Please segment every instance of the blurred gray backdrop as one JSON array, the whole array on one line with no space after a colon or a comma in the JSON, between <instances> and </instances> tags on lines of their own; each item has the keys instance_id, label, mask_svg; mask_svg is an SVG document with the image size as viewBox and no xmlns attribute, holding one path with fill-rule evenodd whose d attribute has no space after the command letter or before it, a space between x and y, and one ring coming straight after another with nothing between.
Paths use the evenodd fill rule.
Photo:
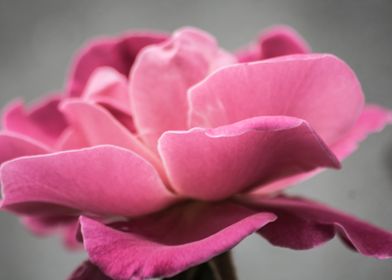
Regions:
<instances>
[{"instance_id":1,"label":"blurred gray backdrop","mask_svg":"<svg viewBox=\"0 0 392 280\"><path fill-rule=\"evenodd\" d=\"M114 1L104 0L0 0L0 102L2 106L15 96L21 96L30 101L47 92L62 87L66 70L72 54L87 39L95 35L120 33L128 29L149 28L171 31L183 25L197 26L214 34L225 48L235 49L254 38L260 30L273 24L289 24L298 29L310 43L315 51L334 53L348 62L358 74L369 101L379 103L392 108L392 0L374 1L280 0L261 1L253 0L205 0L201 1L167 0ZM392 230L392 128L370 137L355 154L345 161L343 171L328 171L295 188L290 192L305 194ZM301 252L273 247L256 235L244 241L234 251L241 279L252 280L278 280L285 279L320 280L343 280L392 279L392 261L380 261L367 258L348 250L337 240L314 250ZM4 213L0 213L0 280L63 280L85 256L81 253L65 252L58 239L39 239L26 232L15 217Z\"/></svg>"}]
</instances>

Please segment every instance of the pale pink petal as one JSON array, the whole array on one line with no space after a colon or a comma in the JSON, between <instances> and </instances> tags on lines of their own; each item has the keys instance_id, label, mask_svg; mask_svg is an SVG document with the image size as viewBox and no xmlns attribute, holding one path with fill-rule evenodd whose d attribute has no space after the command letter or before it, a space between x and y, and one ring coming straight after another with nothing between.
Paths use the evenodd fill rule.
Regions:
<instances>
[{"instance_id":1,"label":"pale pink petal","mask_svg":"<svg viewBox=\"0 0 392 280\"><path fill-rule=\"evenodd\" d=\"M166 39L166 35L158 33L150 33L135 32L126 34L118 38L102 38L88 43L77 55L71 70L67 86L67 94L73 97L77 97L81 95L92 72L98 67L107 66L113 68L126 77L127 77L136 57L140 50L149 45L159 43Z\"/></svg>"},{"instance_id":2,"label":"pale pink petal","mask_svg":"<svg viewBox=\"0 0 392 280\"><path fill-rule=\"evenodd\" d=\"M337 234L351 247L364 255L382 259L392 258L392 231L387 231L376 227L349 215L337 211L319 203L299 198L281 197L277 197L272 199L253 201L261 210L270 211L276 214L278 218L275 222L260 230L259 233L274 245L296 249L309 249L320 245L331 239Z\"/></svg>"},{"instance_id":3,"label":"pale pink petal","mask_svg":"<svg viewBox=\"0 0 392 280\"><path fill-rule=\"evenodd\" d=\"M125 149L113 146L99 146L91 148L46 155L27 157L13 160L1 165L1 177L3 197L1 208L28 215L35 214L47 215L51 213L54 204L56 212L62 213L70 209L79 210L84 213L91 213L103 215L114 215L135 216L145 214L162 209L173 202L173 198L162 182L157 173L150 164L134 153Z\"/></svg>"},{"instance_id":4,"label":"pale pink petal","mask_svg":"<svg viewBox=\"0 0 392 280\"><path fill-rule=\"evenodd\" d=\"M58 108L58 106L62 98L60 95L56 95L48 97L31 108L26 109L22 101L15 102L9 105L6 109L3 116L3 127L7 130L28 136L49 146L54 146L58 138L67 126L66 120Z\"/></svg>"},{"instance_id":5,"label":"pale pink petal","mask_svg":"<svg viewBox=\"0 0 392 280\"><path fill-rule=\"evenodd\" d=\"M274 116L276 117L259 117L245 120L231 125L210 129L195 128L188 131L177 131L167 132L160 138L158 148L173 188L176 192L185 196L205 200L215 200L224 199L242 191L248 190L257 185L270 182L280 178L308 171L321 166L339 168L339 163L333 154L306 122L298 118Z\"/></svg>"},{"instance_id":6,"label":"pale pink petal","mask_svg":"<svg viewBox=\"0 0 392 280\"><path fill-rule=\"evenodd\" d=\"M43 154L47 153L51 150L43 145L26 136L10 132L2 131L0 134L0 164L5 162L19 157L32 155Z\"/></svg>"},{"instance_id":7,"label":"pale pink petal","mask_svg":"<svg viewBox=\"0 0 392 280\"><path fill-rule=\"evenodd\" d=\"M174 275L186 269L204 262L232 248L246 237L277 218L272 213L254 211L232 203L227 202L214 204L196 203L188 203L182 204L160 213L109 226L105 226L99 222L82 216L81 222L84 244L91 261L101 268L104 273L117 280L140 279L148 279L154 277L166 277Z\"/></svg>"},{"instance_id":8,"label":"pale pink petal","mask_svg":"<svg viewBox=\"0 0 392 280\"><path fill-rule=\"evenodd\" d=\"M130 112L130 103L128 91L128 82L125 76L122 75L114 69L109 67L99 67L92 73L88 81L85 89L83 94L83 98L87 100L91 100L99 103L106 104L119 110L126 112Z\"/></svg>"},{"instance_id":9,"label":"pale pink petal","mask_svg":"<svg viewBox=\"0 0 392 280\"><path fill-rule=\"evenodd\" d=\"M234 58L219 48L215 39L205 32L196 29L186 28L175 32L171 39L161 44L145 48L139 55L131 72L130 81L130 89L132 108L136 127L139 134L147 144L155 150L157 140L164 131L169 130L187 129L188 102L186 93L189 87L200 81L210 72L219 67L233 62Z\"/></svg>"},{"instance_id":10,"label":"pale pink petal","mask_svg":"<svg viewBox=\"0 0 392 280\"><path fill-rule=\"evenodd\" d=\"M104 274L101 271L97 266L93 264L89 261L85 261L76 269L68 279L69 280L112 280L114 279L108 277Z\"/></svg>"},{"instance_id":11,"label":"pale pink petal","mask_svg":"<svg viewBox=\"0 0 392 280\"><path fill-rule=\"evenodd\" d=\"M266 30L260 34L259 38L257 43L252 44L245 49L241 50L236 54L239 62L249 62L271 58L281 56L295 54L303 54L311 52L310 48L305 40L292 28L288 26L277 26Z\"/></svg>"},{"instance_id":12,"label":"pale pink petal","mask_svg":"<svg viewBox=\"0 0 392 280\"><path fill-rule=\"evenodd\" d=\"M373 105L366 105L361 115L353 127L335 144L329 147L339 160L343 160L348 156L355 151L361 141L363 141L369 134L381 131L385 125L392 122L392 113L386 109ZM262 195L270 194L296 184L313 176L324 169L316 169L316 170L282 179L259 187L254 190L253 194Z\"/></svg>"},{"instance_id":13,"label":"pale pink petal","mask_svg":"<svg viewBox=\"0 0 392 280\"><path fill-rule=\"evenodd\" d=\"M134 135L118 122L108 111L101 107L101 106L76 99L66 101L61 104L61 109L67 117L70 123L77 133L83 136L86 141L90 146L108 144L114 145L132 150L150 161L156 167L158 171L162 173L160 163L156 156L139 141L135 135Z\"/></svg>"},{"instance_id":14,"label":"pale pink petal","mask_svg":"<svg viewBox=\"0 0 392 280\"><path fill-rule=\"evenodd\" d=\"M191 106L191 126L214 127L231 123L247 118L264 115L285 115L304 119L310 124L328 145L334 144L354 125L363 108L364 99L360 85L354 73L345 63L332 55L320 54L311 54L307 55L294 55L247 64L239 64L221 69L213 74L190 90Z\"/></svg>"}]
</instances>

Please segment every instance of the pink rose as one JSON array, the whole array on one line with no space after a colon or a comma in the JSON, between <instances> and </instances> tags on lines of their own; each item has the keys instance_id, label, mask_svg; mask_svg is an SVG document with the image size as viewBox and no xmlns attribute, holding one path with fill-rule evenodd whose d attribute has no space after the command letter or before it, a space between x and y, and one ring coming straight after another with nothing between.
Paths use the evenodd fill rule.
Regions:
<instances>
[{"instance_id":1,"label":"pink rose","mask_svg":"<svg viewBox=\"0 0 392 280\"><path fill-rule=\"evenodd\" d=\"M258 233L274 245L297 249L309 249L328 241L336 234L359 253L378 258L392 258L392 234L316 202L282 194L283 189L311 176L327 167L340 168L340 161L352 153L367 135L380 130L392 120L391 112L376 105L364 105L364 97L359 82L350 67L341 60L330 54L310 54L308 45L292 29L278 26L262 35L259 41L234 55L220 48L213 37L203 31L191 28L180 29L170 36L163 34L131 33L118 38L100 39L88 45L77 57L64 93L50 98L34 108L25 109L20 101L7 107L3 118L4 128L0 136L1 177L3 197L1 208L21 215L26 225L36 233L46 234L54 229L61 229L67 244L73 248L81 239L91 262L86 263L69 279L108 279L100 270L111 278L121 280L171 276L204 262L230 249L250 234Z\"/></svg>"}]
</instances>

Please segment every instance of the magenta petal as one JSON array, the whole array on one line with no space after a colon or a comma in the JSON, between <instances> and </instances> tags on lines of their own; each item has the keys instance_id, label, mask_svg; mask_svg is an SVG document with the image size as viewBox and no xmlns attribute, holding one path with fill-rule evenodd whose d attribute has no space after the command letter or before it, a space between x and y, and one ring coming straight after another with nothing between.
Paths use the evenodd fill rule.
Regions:
<instances>
[{"instance_id":1,"label":"magenta petal","mask_svg":"<svg viewBox=\"0 0 392 280\"><path fill-rule=\"evenodd\" d=\"M3 117L3 125L6 130L19 133L28 136L49 146L55 145L58 138L67 126L65 118L59 110L58 106L62 98L60 95L55 95L48 97L30 109L25 108L22 102L17 102L10 105L6 110Z\"/></svg>"},{"instance_id":2,"label":"magenta petal","mask_svg":"<svg viewBox=\"0 0 392 280\"><path fill-rule=\"evenodd\" d=\"M304 39L292 28L288 26L278 26L269 29L263 32L260 36L257 43L251 45L247 48L238 52L237 54L237 58L239 62L250 62L265 59L281 56L295 54L304 54L310 52L310 48Z\"/></svg>"},{"instance_id":3,"label":"magenta petal","mask_svg":"<svg viewBox=\"0 0 392 280\"><path fill-rule=\"evenodd\" d=\"M79 221L77 216L64 216L58 215L60 216L42 216L44 217L27 216L22 219L24 225L31 231L35 234L40 236L44 236L49 235L55 232L59 232L62 234L63 242L66 248L73 250L81 248L81 244L76 238L77 234L79 230Z\"/></svg>"},{"instance_id":4,"label":"magenta petal","mask_svg":"<svg viewBox=\"0 0 392 280\"><path fill-rule=\"evenodd\" d=\"M69 280L112 280L114 279L108 277L104 274L101 271L97 266L93 264L89 261L85 261L76 269L68 279Z\"/></svg>"},{"instance_id":5,"label":"magenta petal","mask_svg":"<svg viewBox=\"0 0 392 280\"><path fill-rule=\"evenodd\" d=\"M257 185L264 184L283 177L308 171L321 166L339 168L339 163L333 154L306 122L296 118L275 116L277 117L259 117L245 120L231 125L210 129L195 128L188 131L174 131L164 133L160 139L158 148L174 190L182 195L203 200L217 200L226 198Z\"/></svg>"},{"instance_id":6,"label":"magenta petal","mask_svg":"<svg viewBox=\"0 0 392 280\"><path fill-rule=\"evenodd\" d=\"M327 207L319 203L299 198L279 197L273 199L261 200L257 202L261 209L275 213L279 217L275 222L260 230L259 233L270 242L275 245L295 249L309 249L320 245L331 239L337 234L349 245L363 255L384 259L392 257L392 232L380 229L356 218Z\"/></svg>"},{"instance_id":7,"label":"magenta petal","mask_svg":"<svg viewBox=\"0 0 392 280\"><path fill-rule=\"evenodd\" d=\"M98 67L107 66L113 68L126 77L127 77L138 52L146 46L159 43L166 39L167 35L156 33L147 33L136 32L132 33L126 34L119 38L102 38L91 42L84 47L76 57L74 64L71 70L69 80L67 86L67 94L72 97L77 97L81 95L92 72Z\"/></svg>"},{"instance_id":8,"label":"magenta petal","mask_svg":"<svg viewBox=\"0 0 392 280\"><path fill-rule=\"evenodd\" d=\"M363 108L364 99L360 85L354 73L345 63L332 55L318 54L310 54L308 55L294 55L247 64L239 64L223 68L192 88L190 92L191 104L191 126L214 127L231 123L248 118L263 115L284 115L296 117L306 120L329 146L338 140L354 125Z\"/></svg>"},{"instance_id":9,"label":"magenta petal","mask_svg":"<svg viewBox=\"0 0 392 280\"><path fill-rule=\"evenodd\" d=\"M359 143L365 139L368 135L382 130L384 126L392 122L392 115L391 111L375 105L367 105L364 109L361 115L353 127L335 144L329 147L339 160L343 160L358 148ZM297 175L282 179L260 187L253 192L253 195L260 195L269 194L283 189L305 180L323 170L318 168L317 170Z\"/></svg>"},{"instance_id":10,"label":"magenta petal","mask_svg":"<svg viewBox=\"0 0 392 280\"><path fill-rule=\"evenodd\" d=\"M233 203L226 202L213 204L187 203L176 206L166 211L149 216L114 225L117 229L102 224L86 217L82 217L81 221L84 244L91 261L100 267L105 274L118 280L139 279L148 279L152 277L168 277L183 271L188 268L204 262L232 248L243 239L267 224L275 220L275 215L265 212L257 212Z\"/></svg>"},{"instance_id":11,"label":"magenta petal","mask_svg":"<svg viewBox=\"0 0 392 280\"><path fill-rule=\"evenodd\" d=\"M203 31L191 28L186 28L175 32L171 39L161 44L145 48L139 55L131 72L130 81L130 89L132 108L136 127L139 134L146 143L155 150L157 140L162 133L167 130L187 129L188 102L186 93L189 87L200 81L209 73L219 67L233 62L234 58L219 48L215 39Z\"/></svg>"},{"instance_id":12,"label":"magenta petal","mask_svg":"<svg viewBox=\"0 0 392 280\"><path fill-rule=\"evenodd\" d=\"M6 132L2 131L4 132L0 132L0 164L12 159L24 156L42 154L48 153L49 149L41 144L23 135L15 134L17 133Z\"/></svg>"},{"instance_id":13,"label":"magenta petal","mask_svg":"<svg viewBox=\"0 0 392 280\"><path fill-rule=\"evenodd\" d=\"M35 214L47 215L52 208L50 204L76 209L86 213L92 213L104 215L114 215L135 216L145 214L162 209L173 202L173 198L162 182L157 173L151 165L133 152L115 146L98 146L92 148L39 156L26 157L7 162L1 168L1 178L3 195L2 208L29 215L33 210ZM58 212L67 210L59 208Z\"/></svg>"}]
</instances>

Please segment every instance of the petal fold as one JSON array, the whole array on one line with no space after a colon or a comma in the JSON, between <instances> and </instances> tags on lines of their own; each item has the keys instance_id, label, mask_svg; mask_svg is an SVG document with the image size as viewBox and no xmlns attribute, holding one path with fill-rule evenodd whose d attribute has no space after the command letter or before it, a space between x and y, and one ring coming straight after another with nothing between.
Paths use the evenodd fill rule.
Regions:
<instances>
[{"instance_id":1,"label":"petal fold","mask_svg":"<svg viewBox=\"0 0 392 280\"><path fill-rule=\"evenodd\" d=\"M158 137L166 130L172 130L187 129L188 102L186 93L189 87L200 81L210 72L221 66L234 62L234 57L219 48L215 39L203 31L191 28L184 28L174 33L170 39L161 44L145 48L139 55L131 72L130 81L130 89L132 109L137 130L139 134L148 145L155 150Z\"/></svg>"},{"instance_id":2,"label":"petal fold","mask_svg":"<svg viewBox=\"0 0 392 280\"><path fill-rule=\"evenodd\" d=\"M2 187L3 199L1 208L28 215L52 215L53 208L60 213L67 213L67 209L73 209L83 213L90 213L104 215L138 216L159 210L173 202L173 198L162 182L159 176L152 166L139 156L132 152L115 146L98 146L91 148L23 158L10 161L2 165L0 172Z\"/></svg>"},{"instance_id":3,"label":"petal fold","mask_svg":"<svg viewBox=\"0 0 392 280\"><path fill-rule=\"evenodd\" d=\"M381 259L392 258L392 232L381 229L349 215L345 214L316 202L300 198L278 197L277 198L265 200L259 200L257 203L263 211L270 211L276 214L278 218L275 222L260 230L259 233L270 242L274 245L295 249L309 249L320 245L333 238L336 234L348 245L353 249L364 255Z\"/></svg>"},{"instance_id":4,"label":"petal fold","mask_svg":"<svg viewBox=\"0 0 392 280\"><path fill-rule=\"evenodd\" d=\"M266 115L284 115L300 118L307 121L328 145L334 144L354 125L363 109L364 99L360 85L355 75L348 65L334 56L325 54L310 54L306 55L293 55L246 64L239 64L226 67L214 73L190 90L191 108L191 126L214 127L228 124L251 117Z\"/></svg>"},{"instance_id":5,"label":"petal fold","mask_svg":"<svg viewBox=\"0 0 392 280\"><path fill-rule=\"evenodd\" d=\"M86 84L92 72L99 67L105 66L113 68L126 77L127 77L136 57L140 50L149 45L159 43L166 39L167 35L159 33L135 32L126 34L118 38L100 38L88 43L76 56L74 63L71 69L67 86L67 95L71 97L77 97L81 96L86 86Z\"/></svg>"},{"instance_id":6,"label":"petal fold","mask_svg":"<svg viewBox=\"0 0 392 280\"><path fill-rule=\"evenodd\" d=\"M273 214L265 212L257 212L233 203L227 202L212 204L204 204L195 202L178 205L165 211L149 216L107 226L89 218L82 217L81 221L84 244L91 261L97 265L105 274L117 280L140 279L149 279L153 277L170 277L191 267L207 261L212 258L232 248L243 239L277 218Z\"/></svg>"},{"instance_id":7,"label":"petal fold","mask_svg":"<svg viewBox=\"0 0 392 280\"><path fill-rule=\"evenodd\" d=\"M164 133L160 139L158 148L172 186L176 192L182 195L203 200L217 200L224 199L258 185L267 183L283 177L308 171L321 166L339 168L339 163L333 154L306 122L297 118L273 116L271 117L259 117L245 120L231 125L210 129L195 128L188 131L174 131Z\"/></svg>"}]
</instances>

